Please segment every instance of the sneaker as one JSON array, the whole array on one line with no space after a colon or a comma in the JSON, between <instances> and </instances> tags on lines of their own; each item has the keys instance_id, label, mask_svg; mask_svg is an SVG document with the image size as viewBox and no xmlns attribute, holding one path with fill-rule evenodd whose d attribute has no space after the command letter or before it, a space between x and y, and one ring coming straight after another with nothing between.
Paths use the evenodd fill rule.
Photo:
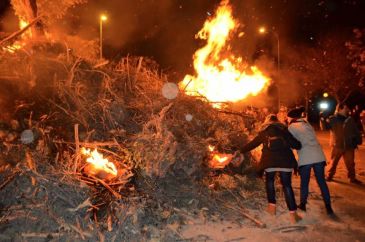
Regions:
<instances>
[{"instance_id":1,"label":"sneaker","mask_svg":"<svg viewBox=\"0 0 365 242\"><path fill-rule=\"evenodd\" d=\"M276 214L276 205L274 204L269 203L267 208L266 211L271 215L275 216Z\"/></svg>"},{"instance_id":2,"label":"sneaker","mask_svg":"<svg viewBox=\"0 0 365 242\"><path fill-rule=\"evenodd\" d=\"M328 215L333 215L334 213L333 209L332 209L331 205L326 205L326 210Z\"/></svg>"},{"instance_id":3,"label":"sneaker","mask_svg":"<svg viewBox=\"0 0 365 242\"><path fill-rule=\"evenodd\" d=\"M297 207L301 210L305 212L306 212L306 204L304 203L300 203Z\"/></svg>"},{"instance_id":4,"label":"sneaker","mask_svg":"<svg viewBox=\"0 0 365 242\"><path fill-rule=\"evenodd\" d=\"M359 180L355 178L351 178L353 179L350 179L350 183L357 184L361 184L363 183Z\"/></svg>"},{"instance_id":5,"label":"sneaker","mask_svg":"<svg viewBox=\"0 0 365 242\"><path fill-rule=\"evenodd\" d=\"M292 224L296 224L298 222L302 220L302 217L298 215L296 211L291 211L290 214L290 221Z\"/></svg>"}]
</instances>

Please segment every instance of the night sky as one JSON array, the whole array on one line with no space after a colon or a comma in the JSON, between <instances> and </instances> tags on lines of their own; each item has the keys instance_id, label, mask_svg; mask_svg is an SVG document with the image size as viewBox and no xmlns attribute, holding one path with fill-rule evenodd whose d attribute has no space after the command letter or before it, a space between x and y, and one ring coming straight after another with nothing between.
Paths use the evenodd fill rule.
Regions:
<instances>
[{"instance_id":1,"label":"night sky","mask_svg":"<svg viewBox=\"0 0 365 242\"><path fill-rule=\"evenodd\" d=\"M193 38L199 30L208 16L212 14L220 1L214 0L118 0L112 1L90 0L87 4L81 5L71 10L66 19L61 21L64 26L68 26L67 30L70 34L79 35L89 39L96 39L98 35L98 24L97 16L103 10L110 16L105 28L105 53L109 59L129 54L136 55L150 56L157 60L165 70L187 70L195 50L203 44ZM277 0L273 1L263 0L231 0L235 16L242 24L240 30L245 32L245 38L240 42L241 54L248 57L254 52L261 37L257 35L257 28L262 25L279 33L281 42L291 46L303 45L315 46L320 36L330 33L342 33L351 34L352 29L356 27L365 27L365 0ZM10 22L11 9L9 4L10 0L0 0L0 32L10 32L6 27Z\"/></svg>"}]
</instances>

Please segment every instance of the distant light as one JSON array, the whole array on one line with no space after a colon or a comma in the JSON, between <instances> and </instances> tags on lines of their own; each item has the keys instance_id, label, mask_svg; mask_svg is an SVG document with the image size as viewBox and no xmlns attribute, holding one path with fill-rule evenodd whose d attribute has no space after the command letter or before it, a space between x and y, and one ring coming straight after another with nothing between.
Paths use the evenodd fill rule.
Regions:
<instances>
[{"instance_id":1,"label":"distant light","mask_svg":"<svg viewBox=\"0 0 365 242\"><path fill-rule=\"evenodd\" d=\"M266 33L266 28L264 27L260 27L258 31L259 31L260 34L262 34Z\"/></svg>"},{"instance_id":2,"label":"distant light","mask_svg":"<svg viewBox=\"0 0 365 242\"><path fill-rule=\"evenodd\" d=\"M102 14L100 17L101 21L106 21L108 19L106 15Z\"/></svg>"},{"instance_id":3,"label":"distant light","mask_svg":"<svg viewBox=\"0 0 365 242\"><path fill-rule=\"evenodd\" d=\"M324 94L323 92L323 97L327 98L329 95L326 91Z\"/></svg>"},{"instance_id":4,"label":"distant light","mask_svg":"<svg viewBox=\"0 0 365 242\"><path fill-rule=\"evenodd\" d=\"M211 16L211 14L208 10L207 15L210 16Z\"/></svg>"},{"instance_id":5,"label":"distant light","mask_svg":"<svg viewBox=\"0 0 365 242\"><path fill-rule=\"evenodd\" d=\"M329 104L326 102L322 102L319 104L319 108L322 110L327 110L329 108Z\"/></svg>"}]
</instances>

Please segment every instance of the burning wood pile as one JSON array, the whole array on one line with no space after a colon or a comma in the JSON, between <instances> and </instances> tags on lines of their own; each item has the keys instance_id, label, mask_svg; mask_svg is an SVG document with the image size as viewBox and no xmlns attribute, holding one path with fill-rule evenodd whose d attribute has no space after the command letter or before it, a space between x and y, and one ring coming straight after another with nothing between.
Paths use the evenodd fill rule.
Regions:
<instances>
[{"instance_id":1,"label":"burning wood pile","mask_svg":"<svg viewBox=\"0 0 365 242\"><path fill-rule=\"evenodd\" d=\"M209 205L209 189L214 180L224 180L221 176L211 177L207 176L211 170L234 170L241 174L249 164L249 159L243 160L243 156L235 151L248 140L243 116L225 112L213 104L232 100L202 98L202 95L190 95L195 87L199 87L198 80L206 80L202 73L196 78L190 77L182 82L183 89L179 90L178 85L168 81L168 76L160 73L158 66L154 61L143 57L127 57L113 63L98 63L75 56L57 44L37 43L38 47L44 44L44 48L22 46L22 51L9 52L6 48L0 54L0 83L8 88L0 91L0 111L3 115L0 119L0 159L2 172L0 176L0 194L5 200L0 206L0 226L3 221L13 225L22 224L16 231L18 238L22 240L55 238L62 239L86 239L98 237L100 241L108 240L125 241L154 236L157 232L146 223L150 217L162 224L169 220L172 224L181 219L183 215L172 216L178 211L166 206L172 203L165 194L180 198L179 189L187 189L192 198L178 206L197 206L193 196L200 196L202 188L208 188L205 194ZM260 73L252 79L239 71L231 69L235 64L226 65L228 60L219 60L220 64L242 77L245 84L259 77L260 85L251 92L262 90L268 80ZM230 188L251 184L244 179L232 177L227 180ZM29 220L40 223L38 231L30 233ZM5 228L0 238L12 238L14 230ZM223 46L209 43L219 48L212 53L218 53ZM209 89L203 96L208 97ZM182 187L189 183L189 188ZM162 214L156 215L156 210Z\"/></svg>"}]
</instances>

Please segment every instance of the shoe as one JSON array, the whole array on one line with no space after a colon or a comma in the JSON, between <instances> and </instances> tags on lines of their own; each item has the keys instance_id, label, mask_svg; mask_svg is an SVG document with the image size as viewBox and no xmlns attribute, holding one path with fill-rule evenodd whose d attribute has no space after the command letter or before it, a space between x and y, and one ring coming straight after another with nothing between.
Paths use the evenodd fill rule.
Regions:
<instances>
[{"instance_id":1,"label":"shoe","mask_svg":"<svg viewBox=\"0 0 365 242\"><path fill-rule=\"evenodd\" d=\"M276 214L276 205L274 204L269 203L267 208L266 211L271 215L275 216Z\"/></svg>"},{"instance_id":2,"label":"shoe","mask_svg":"<svg viewBox=\"0 0 365 242\"><path fill-rule=\"evenodd\" d=\"M350 179L350 183L357 184L361 184L363 183L359 180L355 178L351 178L353 179Z\"/></svg>"},{"instance_id":3,"label":"shoe","mask_svg":"<svg viewBox=\"0 0 365 242\"><path fill-rule=\"evenodd\" d=\"M296 224L298 222L302 220L302 217L298 215L296 211L291 211L290 214L290 221L292 224Z\"/></svg>"},{"instance_id":4,"label":"shoe","mask_svg":"<svg viewBox=\"0 0 365 242\"><path fill-rule=\"evenodd\" d=\"M327 176L326 179L327 182L332 182L333 180L333 176Z\"/></svg>"},{"instance_id":5,"label":"shoe","mask_svg":"<svg viewBox=\"0 0 365 242\"><path fill-rule=\"evenodd\" d=\"M304 203L300 203L297 207L301 210L305 212L306 212L306 204Z\"/></svg>"},{"instance_id":6,"label":"shoe","mask_svg":"<svg viewBox=\"0 0 365 242\"><path fill-rule=\"evenodd\" d=\"M326 210L328 215L333 215L334 213L333 209L332 209L331 205L324 205L326 206Z\"/></svg>"}]
</instances>

